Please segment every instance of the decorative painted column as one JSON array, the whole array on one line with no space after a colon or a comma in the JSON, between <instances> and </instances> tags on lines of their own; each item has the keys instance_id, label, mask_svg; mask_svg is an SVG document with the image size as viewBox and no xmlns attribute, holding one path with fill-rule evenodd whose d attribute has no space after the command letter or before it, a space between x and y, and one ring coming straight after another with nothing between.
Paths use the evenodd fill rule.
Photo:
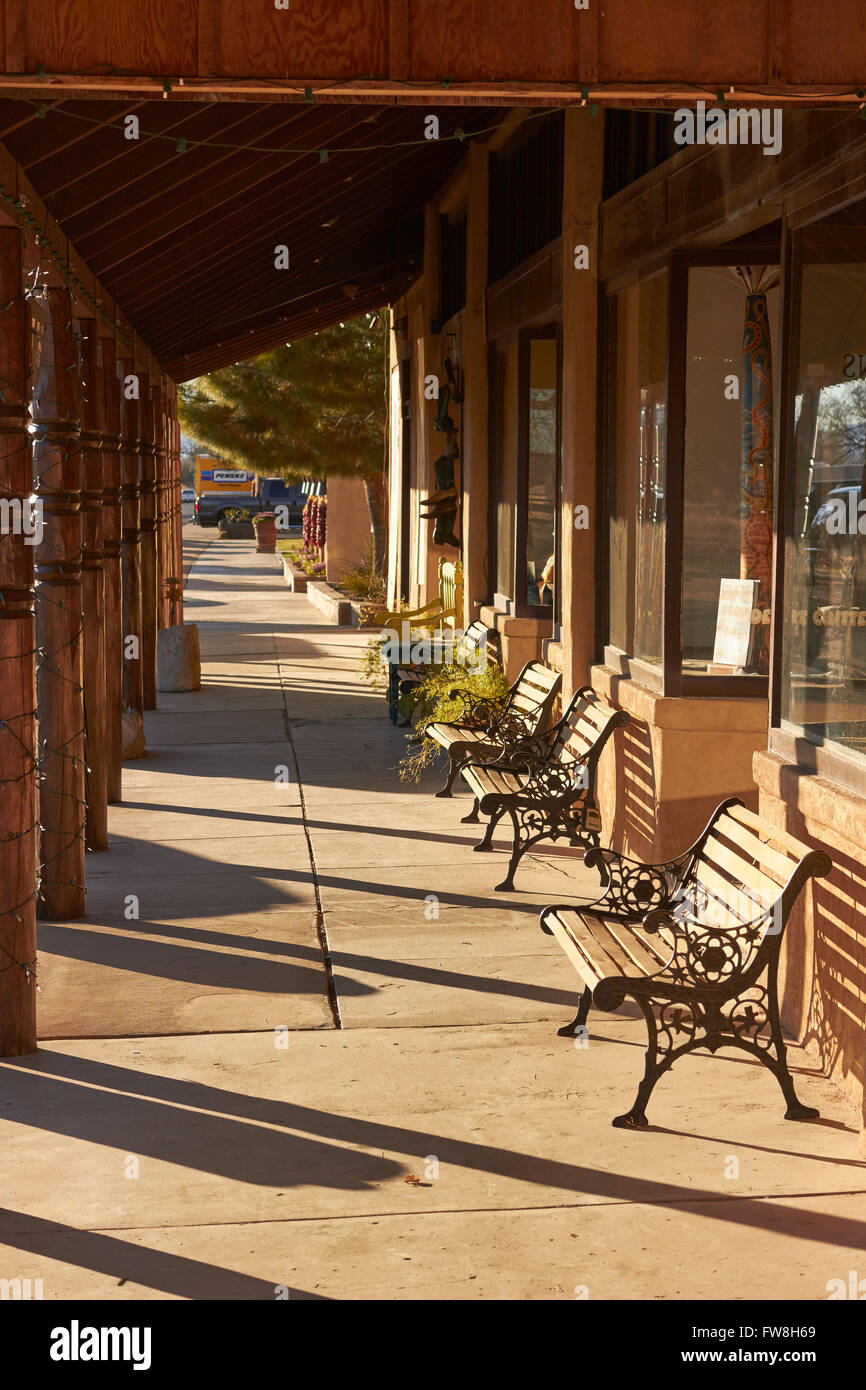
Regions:
<instances>
[{"instance_id":1,"label":"decorative painted column","mask_svg":"<svg viewBox=\"0 0 866 1390\"><path fill-rule=\"evenodd\" d=\"M82 594L84 629L83 666L87 813L86 820L86 845L92 851L108 850L108 775L104 563L102 502L103 498L102 415L98 325L94 318L80 318L76 321L81 361L80 440L82 475L81 507L82 529Z\"/></svg>"},{"instance_id":2,"label":"decorative painted column","mask_svg":"<svg viewBox=\"0 0 866 1390\"><path fill-rule=\"evenodd\" d=\"M142 638L141 653L143 696L143 708L156 709L156 655L158 566L157 561L156 466L153 398L149 373L139 372L139 455L141 470L140 495Z\"/></svg>"},{"instance_id":3,"label":"decorative painted column","mask_svg":"<svg viewBox=\"0 0 866 1390\"><path fill-rule=\"evenodd\" d=\"M4 695L0 721L0 1057L18 1056L36 1050L36 936L35 913L37 857L35 685L34 540L13 523L14 517L30 522L30 497L32 490L32 449L27 427L29 419L31 323L23 286L21 232L15 227L0 228L0 301L6 306L0 318L0 498L9 505L0 535L0 681Z\"/></svg>"},{"instance_id":4,"label":"decorative painted column","mask_svg":"<svg viewBox=\"0 0 866 1390\"><path fill-rule=\"evenodd\" d=\"M40 763L40 883L37 902L38 915L54 921L80 918L85 908L85 781L82 664L82 527L80 510L81 460L77 412L78 358L69 291L65 287L49 286L40 302L45 312L45 330L33 401L35 492L43 510L43 539L36 552L36 589L38 744Z\"/></svg>"},{"instance_id":5,"label":"decorative painted column","mask_svg":"<svg viewBox=\"0 0 866 1390\"><path fill-rule=\"evenodd\" d=\"M98 363L102 408L103 439L103 540L105 595L105 662L107 773L107 798L109 803L121 802L123 677L122 552L122 508L121 497L122 477L120 451L120 395L116 372L115 340L111 337L100 337Z\"/></svg>"},{"instance_id":6,"label":"decorative painted column","mask_svg":"<svg viewBox=\"0 0 866 1390\"><path fill-rule=\"evenodd\" d=\"M125 709L141 712L143 708L143 689L141 651L142 635L140 515L140 402L137 394L133 394L133 384L137 379L134 357L118 358L116 388L120 421L121 506L122 514L122 623L123 645L122 671L123 705Z\"/></svg>"}]
</instances>

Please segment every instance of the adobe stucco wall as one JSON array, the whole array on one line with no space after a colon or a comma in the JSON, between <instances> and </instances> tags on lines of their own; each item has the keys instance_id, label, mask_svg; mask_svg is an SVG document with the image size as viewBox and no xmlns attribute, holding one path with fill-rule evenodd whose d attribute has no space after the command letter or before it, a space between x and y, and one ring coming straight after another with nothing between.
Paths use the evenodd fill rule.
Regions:
<instances>
[{"instance_id":1,"label":"adobe stucco wall","mask_svg":"<svg viewBox=\"0 0 866 1390\"><path fill-rule=\"evenodd\" d=\"M778 756L761 750L754 758L754 776L760 790L760 813L775 825L829 853L835 867L828 878L811 882L791 916L783 941L781 954L780 999L783 1024L820 1062L822 1068L852 1099L866 1125L866 800L816 776L807 774ZM866 1132L861 1137L861 1150L866 1154Z\"/></svg>"},{"instance_id":2,"label":"adobe stucco wall","mask_svg":"<svg viewBox=\"0 0 866 1390\"><path fill-rule=\"evenodd\" d=\"M327 525L325 555L327 581L336 582L349 570L360 564L366 557L371 540L369 511L363 482L358 478L329 476L327 487Z\"/></svg>"},{"instance_id":3,"label":"adobe stucco wall","mask_svg":"<svg viewBox=\"0 0 866 1390\"><path fill-rule=\"evenodd\" d=\"M765 700L662 697L606 667L596 666L591 671L591 686L615 708L626 710L632 723L615 734L599 765L599 803L603 821L603 842L644 861L659 862L678 855L693 842L722 798L739 795L751 809L758 810L757 789L753 779L752 763L755 752L767 746L767 706Z\"/></svg>"}]
</instances>

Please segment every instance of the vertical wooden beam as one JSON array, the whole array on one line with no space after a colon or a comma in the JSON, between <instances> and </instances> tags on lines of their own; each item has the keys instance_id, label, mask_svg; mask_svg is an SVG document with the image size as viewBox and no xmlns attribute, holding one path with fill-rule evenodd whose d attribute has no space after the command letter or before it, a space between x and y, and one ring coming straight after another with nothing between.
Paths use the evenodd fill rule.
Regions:
<instances>
[{"instance_id":1,"label":"vertical wooden beam","mask_svg":"<svg viewBox=\"0 0 866 1390\"><path fill-rule=\"evenodd\" d=\"M153 424L154 511L156 526L156 606L158 631L166 626L165 609L166 592L165 587L166 572L165 565L165 506L166 502L165 453L163 431L162 398L160 378L156 373L151 376L151 389Z\"/></svg>"},{"instance_id":2,"label":"vertical wooden beam","mask_svg":"<svg viewBox=\"0 0 866 1390\"><path fill-rule=\"evenodd\" d=\"M175 588L175 607L173 620L175 624L182 624L184 620L183 575L183 519L181 493L182 489L180 443L180 431L177 412L177 387L172 383L170 387L170 417L175 486L174 563L173 573L177 581Z\"/></svg>"},{"instance_id":3,"label":"vertical wooden beam","mask_svg":"<svg viewBox=\"0 0 866 1390\"><path fill-rule=\"evenodd\" d=\"M82 916L85 904L84 835L85 783L82 663L82 527L80 511L81 463L77 410L78 358L69 291L65 287L49 286L44 295L45 330L33 404L35 492L43 510L44 537L36 553L36 588L38 739L40 762L40 883L37 902L38 915L51 920L69 920Z\"/></svg>"},{"instance_id":4,"label":"vertical wooden beam","mask_svg":"<svg viewBox=\"0 0 866 1390\"><path fill-rule=\"evenodd\" d=\"M0 497L8 506L0 535L0 678L3 694L0 728L0 1056L17 1056L36 1050L35 969L36 955L35 897L36 893L36 785L34 551L32 541L12 519L28 517L32 480L32 452L27 427L29 419L31 323L23 286L21 232L15 227L0 228L0 301L6 306L0 324Z\"/></svg>"},{"instance_id":5,"label":"vertical wooden beam","mask_svg":"<svg viewBox=\"0 0 866 1390\"><path fill-rule=\"evenodd\" d=\"M123 622L122 589L122 527L120 435L120 393L118 387L115 339L102 336L99 340L99 371L103 424L103 539L105 594L105 651L107 750L107 794L109 803L121 802L122 796Z\"/></svg>"},{"instance_id":6,"label":"vertical wooden beam","mask_svg":"<svg viewBox=\"0 0 866 1390\"><path fill-rule=\"evenodd\" d=\"M488 269L488 191L489 153L483 145L473 143L468 150L468 176L466 250L466 300L464 316L464 340L465 374L463 411L462 516L464 587L464 628L478 617L479 602L491 595L491 558L488 554L488 494L489 456L488 431L488 365L486 329L486 293Z\"/></svg>"},{"instance_id":7,"label":"vertical wooden beam","mask_svg":"<svg viewBox=\"0 0 866 1390\"><path fill-rule=\"evenodd\" d=\"M149 372L140 371L138 375L140 396L139 403L139 457L141 470L140 483L140 538L142 635L141 650L143 709L156 709L156 644L157 622L157 582L156 460L154 428L153 397Z\"/></svg>"},{"instance_id":8,"label":"vertical wooden beam","mask_svg":"<svg viewBox=\"0 0 866 1390\"><path fill-rule=\"evenodd\" d=\"M133 394L130 383L136 379L136 365L134 357L118 358L116 389L119 410L122 528L122 607L123 653L122 676L124 709L140 712L143 708L143 687L141 654L142 634L140 501L140 402L138 394Z\"/></svg>"},{"instance_id":9,"label":"vertical wooden beam","mask_svg":"<svg viewBox=\"0 0 866 1390\"><path fill-rule=\"evenodd\" d=\"M560 505L561 617L563 660L563 700L589 680L589 670L596 656L596 539L599 527L607 524L601 497L596 497L597 452L596 429L598 368L598 211L601 198L604 152L604 114L593 117L587 109L569 108L565 113L562 244L562 311L561 494ZM575 506L589 507L590 528L575 530ZM575 268L575 247L588 246L589 269Z\"/></svg>"},{"instance_id":10,"label":"vertical wooden beam","mask_svg":"<svg viewBox=\"0 0 866 1390\"><path fill-rule=\"evenodd\" d=\"M99 353L98 323L94 318L80 318L76 320L81 363L80 442L82 469L81 513L82 523L82 592L84 635L83 666L87 811L86 822L86 844L91 851L108 850L108 753L107 730L104 558L102 505L103 501L102 406L98 361Z\"/></svg>"}]
</instances>

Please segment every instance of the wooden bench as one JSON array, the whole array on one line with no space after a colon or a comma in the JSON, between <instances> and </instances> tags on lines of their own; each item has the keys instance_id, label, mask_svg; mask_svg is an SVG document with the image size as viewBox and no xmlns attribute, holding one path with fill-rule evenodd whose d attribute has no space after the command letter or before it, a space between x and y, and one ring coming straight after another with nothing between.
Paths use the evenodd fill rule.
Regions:
<instances>
[{"instance_id":1,"label":"wooden bench","mask_svg":"<svg viewBox=\"0 0 866 1390\"><path fill-rule=\"evenodd\" d=\"M591 1003L603 1011L617 1010L630 995L644 1014L648 1032L645 1071L632 1109L612 1121L618 1127L645 1127L645 1109L657 1080L682 1056L699 1048L738 1047L767 1067L778 1080L787 1104L785 1119L815 1119L820 1112L799 1102L787 1062L778 1009L777 970L782 934L796 898L809 877L826 877L833 865L828 855L805 845L760 819L735 797L722 802L695 843L675 861L647 866L610 850L592 849L584 861L599 867L606 889L600 900L586 907L549 906L541 914L542 930L554 936L575 967L585 986L577 1017L559 1033L567 1036L584 1027Z\"/></svg>"},{"instance_id":2,"label":"wooden bench","mask_svg":"<svg viewBox=\"0 0 866 1390\"><path fill-rule=\"evenodd\" d=\"M438 571L438 595L430 603L414 610L398 611L382 610L376 614L376 622L396 636L399 646L404 632L429 636L444 643L452 640L458 623L462 621L463 603L463 574L461 561L447 561L440 557ZM393 723L398 723L400 686L401 680L409 678L406 663L392 657L389 663L389 678L387 688L389 714Z\"/></svg>"},{"instance_id":3,"label":"wooden bench","mask_svg":"<svg viewBox=\"0 0 866 1390\"><path fill-rule=\"evenodd\" d=\"M436 796L448 797L463 762L481 758L506 757L511 745L546 729L552 707L561 687L561 677L538 660L526 664L502 701L492 701L458 689L450 692L452 698L463 700L463 714L459 721L451 722L435 722L428 725L424 732L449 754L449 771L444 784Z\"/></svg>"},{"instance_id":4,"label":"wooden bench","mask_svg":"<svg viewBox=\"0 0 866 1390\"><path fill-rule=\"evenodd\" d=\"M497 891L513 891L515 871L523 855L540 840L566 838L572 846L598 847L601 822L595 791L597 765L603 749L616 728L628 725L629 716L602 703L589 686L576 692L559 722L549 732L521 740L508 750L507 766L497 761L463 764L459 773L475 796L474 808L463 822L477 821L479 812L490 817L483 839L474 847L476 851L490 851L495 827L506 813L513 824L513 848L506 878L495 887Z\"/></svg>"}]
</instances>

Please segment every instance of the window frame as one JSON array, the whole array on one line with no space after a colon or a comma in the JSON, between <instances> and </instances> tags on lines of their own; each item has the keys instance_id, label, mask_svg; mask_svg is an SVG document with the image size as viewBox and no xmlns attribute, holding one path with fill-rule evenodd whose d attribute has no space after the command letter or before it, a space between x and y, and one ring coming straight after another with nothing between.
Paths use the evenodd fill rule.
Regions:
<instances>
[{"instance_id":1,"label":"window frame","mask_svg":"<svg viewBox=\"0 0 866 1390\"><path fill-rule=\"evenodd\" d=\"M768 751L795 765L800 773L820 775L838 786L866 797L866 756L836 744L824 745L795 730L797 726L783 727L781 718L783 663L782 625L775 615L784 614L786 550L795 498L791 475L794 464L794 406L799 368L801 303L802 299L802 232L853 203L866 200L840 194L835 204L787 218L783 236L782 398L784 411L778 437L779 458L774 519L774 548L770 671Z\"/></svg>"},{"instance_id":2,"label":"window frame","mask_svg":"<svg viewBox=\"0 0 866 1390\"><path fill-rule=\"evenodd\" d=\"M558 311L539 322L522 326L491 341L488 348L489 382L494 382L495 354L509 343L516 341L518 356L514 523L511 546L513 572L512 587L516 594L525 581L528 510L530 345L533 339L554 339L557 348L556 455L553 502L554 522L554 600L552 604L531 605L499 590L496 478L498 437L495 420L496 405L492 389L489 398L489 468L488 547L491 558L491 603L509 616L531 618L551 623L551 637L560 611L559 598L561 586L561 508L562 464L561 449L562 427L562 350L561 318Z\"/></svg>"},{"instance_id":3,"label":"window frame","mask_svg":"<svg viewBox=\"0 0 866 1390\"><path fill-rule=\"evenodd\" d=\"M619 673L634 678L655 693L674 698L704 697L770 699L770 676L754 674L738 675L693 674L682 671L682 595L684 540L684 473L689 271L694 267L742 263L777 266L784 278L784 254L775 243L756 241L746 248L727 245L711 249L676 249L660 260L655 258L636 275L612 277L605 286L608 303L604 329L615 347L611 360L615 369L616 296L621 291L668 271L666 370L664 548L661 661L657 664L630 655L607 643L604 650L604 662ZM616 377L614 369L604 410L605 450L605 499L609 502L615 467ZM783 309L781 370L774 373L774 419L781 419L782 382L785 369L784 308L785 278L781 280ZM776 506L778 502L781 471L778 428L774 433ZM605 571L610 564L609 525L605 537ZM777 575L776 527L770 573ZM606 636L610 634L610 607L607 603Z\"/></svg>"}]
</instances>

